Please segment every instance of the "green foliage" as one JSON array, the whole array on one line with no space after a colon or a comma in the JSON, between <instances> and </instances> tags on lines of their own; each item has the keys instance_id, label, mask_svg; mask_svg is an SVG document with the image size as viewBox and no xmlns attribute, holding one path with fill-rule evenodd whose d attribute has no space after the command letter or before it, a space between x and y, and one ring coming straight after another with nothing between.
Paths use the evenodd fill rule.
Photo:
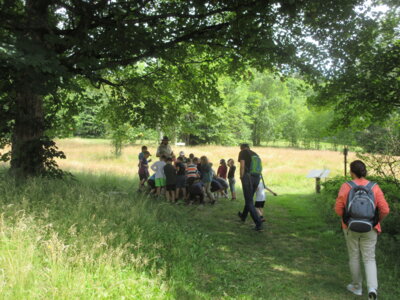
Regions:
<instances>
[{"instance_id":1,"label":"green foliage","mask_svg":"<svg viewBox=\"0 0 400 300\"><path fill-rule=\"evenodd\" d=\"M25 112L43 122L43 128L39 128L28 138L39 139L45 135L53 136L70 134L72 116L81 113L81 100L59 95L86 89L87 83L84 78L97 87L108 85L113 87L108 93L112 99L107 105L116 115L110 119L119 121L117 126L130 122L133 128L140 125L153 126L169 126L176 125L178 118L191 110L191 106L203 114L209 106L220 102L214 86L219 75L225 73L238 75L249 66L264 68L287 70L291 67L314 78L324 70L326 49L341 50L340 43L344 31L351 35L355 19L360 15L355 9L362 0L343 0L326 3L282 1L266 3L251 0L241 1L78 1L61 0L54 2L48 1L0 1L0 126L0 139L8 143L22 138L16 133L32 127L33 119L26 123L22 116ZM36 99L37 101L26 101L23 108L15 99ZM13 147L12 157L24 150ZM320 47L316 47L310 36L316 41L321 42ZM258 136L253 134L253 138L258 144ZM216 131L210 130L214 137Z\"/></svg>"},{"instance_id":2,"label":"green foliage","mask_svg":"<svg viewBox=\"0 0 400 300\"><path fill-rule=\"evenodd\" d=\"M316 97L310 98L310 103L321 106L335 107L336 115L336 126L340 125L345 127L352 123L359 127L365 127L373 123L381 122L390 116L393 111L397 111L400 105L400 52L399 25L400 17L398 4L392 3L388 11L384 16L376 17L375 21L364 22L361 17L355 29L356 34L344 44L344 51L335 55L338 65L329 80L318 87Z\"/></svg>"}]
</instances>

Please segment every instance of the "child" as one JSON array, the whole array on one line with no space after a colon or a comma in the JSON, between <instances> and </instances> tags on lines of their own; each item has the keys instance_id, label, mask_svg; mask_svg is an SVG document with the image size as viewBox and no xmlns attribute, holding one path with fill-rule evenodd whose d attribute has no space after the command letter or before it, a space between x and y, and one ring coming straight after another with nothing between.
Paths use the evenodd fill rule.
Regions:
<instances>
[{"instance_id":1,"label":"child","mask_svg":"<svg viewBox=\"0 0 400 300\"><path fill-rule=\"evenodd\" d=\"M155 194L156 190L155 181L155 174L151 175L147 181L148 186L150 191L149 190L149 194Z\"/></svg>"},{"instance_id":2,"label":"child","mask_svg":"<svg viewBox=\"0 0 400 300\"><path fill-rule=\"evenodd\" d=\"M164 171L164 166L166 165L165 161L166 159L165 155L160 156L160 160L154 163L151 167L151 168L156 174L155 173L155 177L156 193L158 197L159 195L160 197L162 188L165 187L166 183Z\"/></svg>"},{"instance_id":3,"label":"child","mask_svg":"<svg viewBox=\"0 0 400 300\"><path fill-rule=\"evenodd\" d=\"M186 167L186 182L187 186L190 186L195 180L199 178L199 174L198 169L196 164L193 160L189 160L189 161Z\"/></svg>"},{"instance_id":4,"label":"child","mask_svg":"<svg viewBox=\"0 0 400 300\"><path fill-rule=\"evenodd\" d=\"M261 179L256 191L256 198L255 207L263 223L264 221L265 223L265 219L263 215L264 211L263 210L265 202L266 197L265 192L265 190L269 191L271 193L275 196L277 196L277 194L270 189L265 186L264 181L265 180Z\"/></svg>"},{"instance_id":5,"label":"child","mask_svg":"<svg viewBox=\"0 0 400 300\"><path fill-rule=\"evenodd\" d=\"M221 159L220 161L220 165L217 170L217 177L218 177L222 178L226 180L227 176L227 165L224 159Z\"/></svg>"},{"instance_id":6,"label":"child","mask_svg":"<svg viewBox=\"0 0 400 300\"><path fill-rule=\"evenodd\" d=\"M221 195L226 197L227 199L228 197L227 189L228 185L228 182L226 181L227 177L227 172L228 170L226 162L224 159L221 159L220 161L220 165L217 170L217 177L219 178L218 180L224 187L224 189L222 193L221 191ZM222 181L225 181L225 183L222 183Z\"/></svg>"},{"instance_id":7,"label":"child","mask_svg":"<svg viewBox=\"0 0 400 300\"><path fill-rule=\"evenodd\" d=\"M198 198L200 202L200 204L204 204L204 184L198 179L196 179L188 188L188 200L189 200L188 204L195 202Z\"/></svg>"},{"instance_id":8,"label":"child","mask_svg":"<svg viewBox=\"0 0 400 300\"><path fill-rule=\"evenodd\" d=\"M183 162L183 159L180 155L177 159L176 168L177 172L176 185L176 198L179 199L180 193L182 190L183 198L186 199L186 175L185 177L186 168Z\"/></svg>"},{"instance_id":9,"label":"child","mask_svg":"<svg viewBox=\"0 0 400 300\"><path fill-rule=\"evenodd\" d=\"M139 153L138 157L139 161L144 157L144 152L147 151L148 151L147 146L142 146L142 151L143 152ZM150 162L151 162L151 158L150 160L147 161Z\"/></svg>"},{"instance_id":10,"label":"child","mask_svg":"<svg viewBox=\"0 0 400 300\"><path fill-rule=\"evenodd\" d=\"M213 204L215 203L215 199L211 191L211 183L213 175L213 173L207 157L203 155L200 159L200 166L201 180L204 184L204 188L207 195L210 199L210 203Z\"/></svg>"},{"instance_id":11,"label":"child","mask_svg":"<svg viewBox=\"0 0 400 300\"><path fill-rule=\"evenodd\" d=\"M140 183L139 184L139 191L142 191L144 187L144 185L147 180L149 176L148 165L148 159L150 155L150 154L146 149L143 153L143 156L141 160L140 158L139 165L139 171L138 171Z\"/></svg>"},{"instance_id":12,"label":"child","mask_svg":"<svg viewBox=\"0 0 400 300\"><path fill-rule=\"evenodd\" d=\"M214 177L211 182L211 186L210 188L211 192L215 194L216 196L213 197L218 197L219 194L223 194L223 187L217 177Z\"/></svg>"},{"instance_id":13,"label":"child","mask_svg":"<svg viewBox=\"0 0 400 300\"><path fill-rule=\"evenodd\" d=\"M233 159L229 159L228 162L229 170L228 174L228 178L229 186L231 194L231 201L236 200L235 184L236 182L235 178L235 174L236 166L234 165L234 161Z\"/></svg>"},{"instance_id":14,"label":"child","mask_svg":"<svg viewBox=\"0 0 400 300\"><path fill-rule=\"evenodd\" d=\"M166 180L166 193L167 201L174 203L175 201L175 195L176 185L177 179L176 170L172 163L173 163L173 159L169 156L166 160L166 164L164 167L164 172Z\"/></svg>"},{"instance_id":15,"label":"child","mask_svg":"<svg viewBox=\"0 0 400 300\"><path fill-rule=\"evenodd\" d=\"M178 159L180 156L182 158L182 162L185 164L186 164L188 159L185 157L184 151L180 151Z\"/></svg>"},{"instance_id":16,"label":"child","mask_svg":"<svg viewBox=\"0 0 400 300\"><path fill-rule=\"evenodd\" d=\"M148 150L147 147L148 146L142 146L141 150L143 150L139 153L138 157L139 161L144 157L144 152Z\"/></svg>"}]
</instances>

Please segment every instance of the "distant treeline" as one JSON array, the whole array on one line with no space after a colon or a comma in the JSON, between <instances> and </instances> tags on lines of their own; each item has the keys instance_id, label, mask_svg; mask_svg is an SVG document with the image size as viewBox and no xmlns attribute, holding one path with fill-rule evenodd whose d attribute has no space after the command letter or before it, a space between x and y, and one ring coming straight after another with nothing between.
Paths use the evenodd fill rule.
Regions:
<instances>
[{"instance_id":1,"label":"distant treeline","mask_svg":"<svg viewBox=\"0 0 400 300\"><path fill-rule=\"evenodd\" d=\"M219 102L201 111L189 106L176 108L175 116L161 123L145 123L135 126L127 122L117 125L107 112L111 101L107 94L102 92L97 92L100 100L94 105L86 105L72 123L71 130L64 132L64 135L97 138L111 138L116 148L116 152L120 151L123 145L140 140L158 140L161 132L167 134L177 141L184 142L189 145L207 144L236 145L241 142L250 142L253 146L268 145L274 145L312 149L324 149L341 150L345 144L355 149L360 148L367 152L384 152L388 137L396 138L400 137L399 115L393 115L386 121L378 125L371 125L365 128L356 124L345 128L336 126L335 121L338 117L332 108L316 109L307 103L307 99L313 96L314 92L310 86L303 80L296 76L281 78L268 72L260 72L249 70L247 78L239 81L226 77L219 78L218 89L220 96ZM160 110L153 113L162 115L167 112ZM174 112L168 111L169 115Z\"/></svg>"}]
</instances>

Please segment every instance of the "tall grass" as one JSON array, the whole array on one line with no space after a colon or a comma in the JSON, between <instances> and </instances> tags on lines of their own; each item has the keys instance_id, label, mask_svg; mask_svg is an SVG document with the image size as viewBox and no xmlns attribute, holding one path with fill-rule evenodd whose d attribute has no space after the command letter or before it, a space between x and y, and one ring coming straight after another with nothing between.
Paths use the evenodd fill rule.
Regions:
<instances>
[{"instance_id":1,"label":"tall grass","mask_svg":"<svg viewBox=\"0 0 400 300\"><path fill-rule=\"evenodd\" d=\"M59 141L60 148L66 151L68 159L61 162L63 168L73 172L76 179L63 180L31 179L23 183L14 182L0 170L0 299L258 299L342 299L348 296L344 287L349 277L343 238L330 224L326 224L315 203L318 199L314 193L314 181L305 177L310 169L330 168L335 175L342 172L341 153L327 151L309 151L288 149L256 148L264 163L264 175L269 186L279 193L280 197L269 197L265 211L266 229L263 233L252 232L251 220L244 224L237 222L236 212L244 206L241 198L237 201L222 200L214 206L178 206L137 194L137 156L141 146L127 147L120 158L113 157L108 142L73 139ZM381 248L378 253L385 265L379 265L382 291L380 299L397 299L400 295L396 281L399 269L393 256L384 256L385 249ZM237 147L209 147L182 148L187 154L208 155L216 168L220 158L237 158ZM150 151L154 154L156 149L150 146ZM386 243L377 247L388 247Z\"/></svg>"},{"instance_id":2,"label":"tall grass","mask_svg":"<svg viewBox=\"0 0 400 300\"><path fill-rule=\"evenodd\" d=\"M0 296L5 299L93 299L97 298L156 299L174 298L172 287L167 283L172 271L176 272L175 281L186 277L192 260L196 259L207 246L201 247L205 242L204 234L181 224L187 217L165 204L155 203L130 192L132 183L108 176L97 177L79 176L77 181L51 181L43 179L35 179L18 186L4 178L0 185L1 194L0 243ZM180 253L190 245L190 257ZM175 263L174 268L170 268L171 261Z\"/></svg>"}]
</instances>

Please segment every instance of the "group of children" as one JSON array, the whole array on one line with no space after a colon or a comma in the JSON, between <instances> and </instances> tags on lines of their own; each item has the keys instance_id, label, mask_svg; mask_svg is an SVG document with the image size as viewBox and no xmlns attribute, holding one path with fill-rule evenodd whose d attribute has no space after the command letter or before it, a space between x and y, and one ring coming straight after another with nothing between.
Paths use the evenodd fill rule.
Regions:
<instances>
[{"instance_id":1,"label":"group of children","mask_svg":"<svg viewBox=\"0 0 400 300\"><path fill-rule=\"evenodd\" d=\"M196 157L192 153L187 158L182 150L178 157L161 155L158 160L150 166L150 154L146 146L142 146L142 151L139 155L139 179L140 177L139 191L146 191L145 183L147 182L149 193L159 196L165 193L167 200L176 204L181 197L187 205L195 203L205 204L205 198L208 197L210 204L214 204L219 197L223 197L228 198L228 189L229 189L232 201L236 199L235 183L236 185L235 175L236 167L233 159L229 159L226 163L225 159L220 159L220 164L216 172L206 156ZM256 193L256 204L254 204L262 217L265 198L265 188L276 196L276 194L265 186L262 179ZM151 177L149 174L149 169L155 172Z\"/></svg>"}]
</instances>

